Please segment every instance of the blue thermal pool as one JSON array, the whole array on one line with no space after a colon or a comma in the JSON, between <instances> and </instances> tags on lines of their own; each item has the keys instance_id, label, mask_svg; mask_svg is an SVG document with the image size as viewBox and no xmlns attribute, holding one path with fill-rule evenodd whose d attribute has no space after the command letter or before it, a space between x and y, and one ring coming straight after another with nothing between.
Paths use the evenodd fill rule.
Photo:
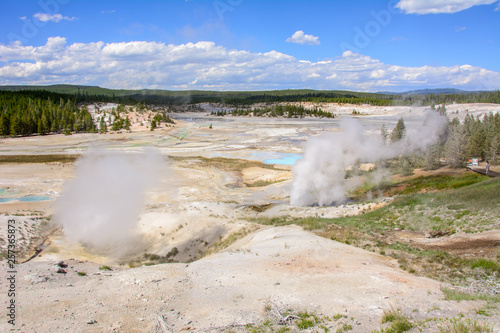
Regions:
<instances>
[{"instance_id":1,"label":"blue thermal pool","mask_svg":"<svg viewBox=\"0 0 500 333\"><path fill-rule=\"evenodd\" d=\"M0 203L4 203L13 201L30 202L37 202L41 201L52 200L52 197L48 196L34 195L27 195L29 196L19 197L0 197Z\"/></svg>"},{"instance_id":2,"label":"blue thermal pool","mask_svg":"<svg viewBox=\"0 0 500 333\"><path fill-rule=\"evenodd\" d=\"M287 165L294 165L298 160L302 158L302 154L291 153L269 152L263 153L253 153L252 156L262 161L266 164Z\"/></svg>"},{"instance_id":3,"label":"blue thermal pool","mask_svg":"<svg viewBox=\"0 0 500 333\"><path fill-rule=\"evenodd\" d=\"M34 202L50 200L53 199L49 196L31 195L27 196L17 198L17 200L24 202Z\"/></svg>"}]
</instances>

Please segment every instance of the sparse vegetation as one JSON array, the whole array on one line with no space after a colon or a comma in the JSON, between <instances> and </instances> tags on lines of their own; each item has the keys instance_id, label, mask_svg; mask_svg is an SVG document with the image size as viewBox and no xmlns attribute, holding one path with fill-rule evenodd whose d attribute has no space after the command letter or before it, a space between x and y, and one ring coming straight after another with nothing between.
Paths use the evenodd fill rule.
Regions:
<instances>
[{"instance_id":1,"label":"sparse vegetation","mask_svg":"<svg viewBox=\"0 0 500 333\"><path fill-rule=\"evenodd\" d=\"M385 310L381 321L383 325L385 323L390 323L389 327L381 330L381 332L386 333L398 333L405 332L409 330L413 327L413 324L409 318L402 313L401 309L392 307L386 311Z\"/></svg>"},{"instance_id":2,"label":"sparse vegetation","mask_svg":"<svg viewBox=\"0 0 500 333\"><path fill-rule=\"evenodd\" d=\"M463 287L469 286L473 280L475 286L494 284L498 281L499 267L499 257L480 258L467 258L453 253L444 248L427 248L423 245L394 240L394 230L413 232L422 236L437 237L458 232L478 232L488 230L498 224L500 213L500 179L488 179L483 176L466 174L454 176L436 176L405 181L406 186L398 189L398 184L386 187L385 191L400 191L408 194L397 197L390 205L356 216L328 219L315 217L299 218L288 216L252 219L254 223L279 226L295 224L325 237L390 256L398 260L400 267L414 274L421 275ZM481 292L477 290L470 290L469 294L476 295ZM437 192L420 193L430 189Z\"/></svg>"},{"instance_id":3,"label":"sparse vegetation","mask_svg":"<svg viewBox=\"0 0 500 333\"><path fill-rule=\"evenodd\" d=\"M105 266L101 266L100 265L99 270L112 271L112 269L108 266L107 266L103 265Z\"/></svg>"},{"instance_id":4,"label":"sparse vegetation","mask_svg":"<svg viewBox=\"0 0 500 333\"><path fill-rule=\"evenodd\" d=\"M216 253L228 247L236 241L244 237L259 228L255 226L253 227L245 227L220 239L219 241L212 244L205 253L205 255L209 255L215 253Z\"/></svg>"},{"instance_id":5,"label":"sparse vegetation","mask_svg":"<svg viewBox=\"0 0 500 333\"><path fill-rule=\"evenodd\" d=\"M248 187L263 187L278 183L285 181L286 181L286 179L283 179L279 180L267 180L257 181L250 183L246 183L244 184Z\"/></svg>"},{"instance_id":6,"label":"sparse vegetation","mask_svg":"<svg viewBox=\"0 0 500 333\"><path fill-rule=\"evenodd\" d=\"M274 302L270 302L265 305L266 318L260 323L247 325L245 332L294 332L298 331L315 332L330 332L332 328L333 330L340 333L352 330L352 323L355 318L349 318L343 314L335 314L332 318L327 316L317 314L309 310L298 310L285 305L279 305Z\"/></svg>"},{"instance_id":7,"label":"sparse vegetation","mask_svg":"<svg viewBox=\"0 0 500 333\"><path fill-rule=\"evenodd\" d=\"M486 323L482 323L475 319L465 318L457 318L451 320L447 323L439 327L440 333L484 333L493 332L492 326Z\"/></svg>"},{"instance_id":8,"label":"sparse vegetation","mask_svg":"<svg viewBox=\"0 0 500 333\"><path fill-rule=\"evenodd\" d=\"M166 255L162 256L156 254L146 253L143 256L146 261L145 264L149 266L150 265L160 264L165 263L170 263L177 262L174 258L178 253L179 255L179 249L178 251L177 247L173 247Z\"/></svg>"}]
</instances>

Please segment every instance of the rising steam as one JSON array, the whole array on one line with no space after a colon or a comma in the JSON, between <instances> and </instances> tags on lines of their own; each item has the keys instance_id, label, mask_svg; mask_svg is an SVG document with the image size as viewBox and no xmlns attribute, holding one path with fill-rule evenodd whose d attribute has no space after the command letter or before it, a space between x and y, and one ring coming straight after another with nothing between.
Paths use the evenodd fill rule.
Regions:
<instances>
[{"instance_id":1,"label":"rising steam","mask_svg":"<svg viewBox=\"0 0 500 333\"><path fill-rule=\"evenodd\" d=\"M294 175L290 196L290 204L296 206L307 206L317 204L321 206L346 202L347 183L345 177L345 170L350 166L358 162L376 162L383 159L394 158L401 154L406 154L420 149L424 149L430 145L435 144L446 125L446 118L433 111L426 111L424 115L422 122L411 127L407 127L407 134L402 140L390 145L384 144L381 139L366 136L364 130L359 121L351 118L341 121L341 131L329 133L309 139L305 146L303 158L296 163L292 170Z\"/></svg>"},{"instance_id":2,"label":"rising steam","mask_svg":"<svg viewBox=\"0 0 500 333\"><path fill-rule=\"evenodd\" d=\"M65 187L60 198L56 202L55 222L63 227L64 234L71 240L77 241L90 248L110 255L114 254L121 255L128 251L123 248L140 243L140 237L136 231L137 224L144 201L145 192L153 186L160 178L160 170L166 165L160 153L150 151L145 153L130 153L101 151L87 154L77 162L75 179L69 182Z\"/></svg>"}]
</instances>

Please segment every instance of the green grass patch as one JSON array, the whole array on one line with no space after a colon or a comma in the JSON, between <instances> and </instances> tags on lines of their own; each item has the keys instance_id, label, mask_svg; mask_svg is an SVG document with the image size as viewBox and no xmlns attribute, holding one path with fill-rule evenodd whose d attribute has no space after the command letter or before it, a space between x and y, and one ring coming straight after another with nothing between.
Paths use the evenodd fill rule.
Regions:
<instances>
[{"instance_id":1,"label":"green grass patch","mask_svg":"<svg viewBox=\"0 0 500 333\"><path fill-rule=\"evenodd\" d=\"M468 260L469 264L472 269L481 268L487 273L491 273L496 272L500 273L500 265L496 262L492 260L481 258L477 259L472 259Z\"/></svg>"},{"instance_id":2,"label":"green grass patch","mask_svg":"<svg viewBox=\"0 0 500 333\"><path fill-rule=\"evenodd\" d=\"M73 154L46 154L42 155L0 155L0 163L50 163L55 162L68 163L72 163L81 156L79 155Z\"/></svg>"},{"instance_id":3,"label":"green grass patch","mask_svg":"<svg viewBox=\"0 0 500 333\"><path fill-rule=\"evenodd\" d=\"M440 333L486 333L493 332L493 327L487 323L483 323L475 319L465 318L457 318L452 320L443 326L439 327Z\"/></svg>"},{"instance_id":4,"label":"green grass patch","mask_svg":"<svg viewBox=\"0 0 500 333\"><path fill-rule=\"evenodd\" d=\"M396 190L393 194L404 195L417 193L422 191L445 190L461 188L481 182L489 178L488 177L475 173L469 173L461 175L445 175L423 176L403 181L390 186L401 186L402 190Z\"/></svg>"},{"instance_id":5,"label":"green grass patch","mask_svg":"<svg viewBox=\"0 0 500 333\"><path fill-rule=\"evenodd\" d=\"M295 321L295 325L300 329L303 330L316 326L320 321L318 317L314 314L310 313L307 311L303 311L296 314L300 318Z\"/></svg>"},{"instance_id":6,"label":"green grass patch","mask_svg":"<svg viewBox=\"0 0 500 333\"><path fill-rule=\"evenodd\" d=\"M369 174L368 172L368 181L361 186L351 192L349 195L353 200L364 200L369 193L376 195L381 192L391 194L389 196L406 195L424 192L428 192L443 191L452 189L456 189L472 185L490 179L486 176L475 173L467 173L455 175L443 175L423 176L415 178L407 179L397 182L383 181L382 183L370 181Z\"/></svg>"},{"instance_id":7,"label":"green grass patch","mask_svg":"<svg viewBox=\"0 0 500 333\"><path fill-rule=\"evenodd\" d=\"M453 289L443 287L441 290L445 296L445 300L462 301L470 301L479 300L498 303L500 300L500 295L496 294L497 295L474 294L471 294L460 291Z\"/></svg>"},{"instance_id":8,"label":"green grass patch","mask_svg":"<svg viewBox=\"0 0 500 333\"><path fill-rule=\"evenodd\" d=\"M380 332L389 333L396 333L405 332L411 329L413 325L409 318L402 313L401 309L396 308L392 307L388 310L384 311L381 322L384 323L390 323L389 327L385 328Z\"/></svg>"}]
</instances>

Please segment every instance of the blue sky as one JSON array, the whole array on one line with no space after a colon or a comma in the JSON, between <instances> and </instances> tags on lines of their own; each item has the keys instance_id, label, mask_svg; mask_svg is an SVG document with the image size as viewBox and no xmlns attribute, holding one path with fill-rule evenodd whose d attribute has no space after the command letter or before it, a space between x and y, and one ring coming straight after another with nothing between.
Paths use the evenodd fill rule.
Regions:
<instances>
[{"instance_id":1,"label":"blue sky","mask_svg":"<svg viewBox=\"0 0 500 333\"><path fill-rule=\"evenodd\" d=\"M0 2L0 84L49 84L62 83L99 85L110 88L132 88L254 90L301 88L370 91L401 91L413 89L446 87L470 90L500 89L500 5L498 0L345 0L337 1L183 0L145 1L19 0Z\"/></svg>"}]
</instances>

